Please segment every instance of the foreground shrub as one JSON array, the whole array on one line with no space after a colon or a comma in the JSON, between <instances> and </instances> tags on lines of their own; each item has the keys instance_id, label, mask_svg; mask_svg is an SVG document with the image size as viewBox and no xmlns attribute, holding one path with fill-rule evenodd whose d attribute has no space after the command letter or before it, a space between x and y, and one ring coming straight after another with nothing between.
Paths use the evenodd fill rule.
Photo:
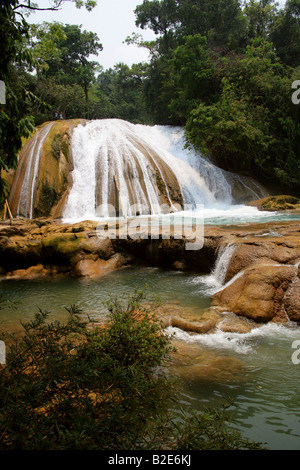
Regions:
<instances>
[{"instance_id":1,"label":"foreground shrub","mask_svg":"<svg viewBox=\"0 0 300 470\"><path fill-rule=\"evenodd\" d=\"M104 325L92 327L82 320L76 308L69 309L70 316L66 323L50 322L48 313L40 311L31 322L24 324L24 335L9 346L6 365L0 372L0 449L100 449L119 450L160 449L255 448L259 446L240 439L238 435L223 427L228 416L221 412L196 413L188 417L173 411L170 405L176 394L175 383L169 379L165 368L170 360L172 351L171 338L163 332L162 325L155 316L140 306L141 294L135 294L127 303L111 302L108 322Z\"/></svg>"}]
</instances>

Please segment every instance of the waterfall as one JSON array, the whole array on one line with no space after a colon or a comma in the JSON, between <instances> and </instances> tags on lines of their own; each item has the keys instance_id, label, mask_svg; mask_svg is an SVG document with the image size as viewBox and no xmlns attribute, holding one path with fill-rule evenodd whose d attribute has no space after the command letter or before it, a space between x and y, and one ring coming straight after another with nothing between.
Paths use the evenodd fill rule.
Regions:
<instances>
[{"instance_id":1,"label":"waterfall","mask_svg":"<svg viewBox=\"0 0 300 470\"><path fill-rule=\"evenodd\" d=\"M206 294L212 295L224 287L229 264L231 260L236 247L233 243L228 243L227 245L223 245L219 248L216 260L213 269L209 275L204 275L198 276L192 281L196 284L199 284L204 287ZM232 282L231 279L226 285Z\"/></svg>"},{"instance_id":2,"label":"waterfall","mask_svg":"<svg viewBox=\"0 0 300 470\"><path fill-rule=\"evenodd\" d=\"M29 150L25 154L21 156L10 194L10 198L12 201L12 208L17 217L22 216L32 218L34 206L34 198L38 182L38 171L43 145L49 134L51 128L54 123L47 124L39 131L34 135L29 143Z\"/></svg>"},{"instance_id":3,"label":"waterfall","mask_svg":"<svg viewBox=\"0 0 300 470\"><path fill-rule=\"evenodd\" d=\"M215 280L216 280L216 284L222 287L225 281L228 268L230 261L235 250L235 245L231 243L228 244L220 247L215 265L212 271L212 275Z\"/></svg>"},{"instance_id":4,"label":"waterfall","mask_svg":"<svg viewBox=\"0 0 300 470\"><path fill-rule=\"evenodd\" d=\"M110 215L110 207L116 205L119 198L126 216L141 214L161 214L166 206L172 211L188 204L194 207L198 204L214 207L219 204L232 204L231 187L224 176L224 172L192 151L185 148L182 129L165 126L152 126L136 125L117 119L97 120L76 127L73 132L72 143L72 153L74 161L73 184L63 214L65 220L85 218L106 217ZM191 164L196 161L199 169ZM117 180L117 192L115 186Z\"/></svg>"},{"instance_id":5,"label":"waterfall","mask_svg":"<svg viewBox=\"0 0 300 470\"><path fill-rule=\"evenodd\" d=\"M208 159L204 158L192 148L185 146L184 129L177 127L134 124L118 119L84 121L80 124L68 122L71 138L70 142L73 168L59 159L54 162L57 168L55 193L66 194L62 182L67 180L69 172L72 183L56 214L65 222L121 216L128 217L140 215L159 215L185 211L184 216L189 217L200 206L205 208L205 218L209 219L217 217L245 216L245 206L237 205L247 201L263 197L262 191L251 179L232 174L217 167ZM15 216L33 217L34 210L38 205L37 197L42 183L38 180L41 166L45 169L45 174L49 174L51 163L46 157L51 154L51 143L49 132L54 123L46 124L26 143L21 152L10 193L9 202ZM257 213L257 208L247 207L247 213L250 218ZM42 149L48 136L50 151L46 154ZM50 134L54 138L61 132L59 127ZM54 178L47 183L51 192Z\"/></svg>"}]
</instances>

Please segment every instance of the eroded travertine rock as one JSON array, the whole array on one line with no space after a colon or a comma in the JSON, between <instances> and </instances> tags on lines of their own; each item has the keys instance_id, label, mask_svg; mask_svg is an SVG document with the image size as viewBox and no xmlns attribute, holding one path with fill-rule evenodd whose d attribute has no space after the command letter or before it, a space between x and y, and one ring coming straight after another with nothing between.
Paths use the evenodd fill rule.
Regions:
<instances>
[{"instance_id":1,"label":"eroded travertine rock","mask_svg":"<svg viewBox=\"0 0 300 470\"><path fill-rule=\"evenodd\" d=\"M226 287L213 295L213 305L234 313L237 315L244 316L258 322L267 322L273 320L280 311L283 303L285 294L292 282L295 276L295 266L287 265L261 263L257 263L245 269L237 279Z\"/></svg>"},{"instance_id":2,"label":"eroded travertine rock","mask_svg":"<svg viewBox=\"0 0 300 470\"><path fill-rule=\"evenodd\" d=\"M80 277L92 279L97 279L107 274L116 270L121 267L125 264L125 261L121 254L117 254L108 260L101 259L99 258L95 260L91 259L83 259L79 261L75 266L73 272L75 276Z\"/></svg>"},{"instance_id":3,"label":"eroded travertine rock","mask_svg":"<svg viewBox=\"0 0 300 470\"><path fill-rule=\"evenodd\" d=\"M289 320L300 322L300 284L299 273L300 251L300 223L296 221L262 224L246 224L239 226L221 226L205 228L203 249L196 251L185 250L185 239L175 239L178 230L175 226L169 240L164 240L160 232L158 239L145 238L141 239L122 238L110 239L100 239L97 235L97 222L87 221L76 224L62 224L50 219L41 219L32 221L19 219L10 224L0 223L0 271L3 279L14 277L20 278L41 277L48 275L68 275L81 277L94 278L129 265L151 265L202 273L212 272L220 246L226 246L230 243L234 248L228 263L225 284L213 297L213 308L206 312L204 316L193 318L176 306L171 307L162 314L168 322L172 321L191 333L198 331L210 332L217 328L237 330L243 331L241 323L237 327L237 318L249 320L258 324L269 321L277 321L284 322ZM222 322L225 313L234 314L232 321L227 320ZM119 222L118 226L123 237L124 223ZM252 325L244 324L245 329Z\"/></svg>"}]
</instances>

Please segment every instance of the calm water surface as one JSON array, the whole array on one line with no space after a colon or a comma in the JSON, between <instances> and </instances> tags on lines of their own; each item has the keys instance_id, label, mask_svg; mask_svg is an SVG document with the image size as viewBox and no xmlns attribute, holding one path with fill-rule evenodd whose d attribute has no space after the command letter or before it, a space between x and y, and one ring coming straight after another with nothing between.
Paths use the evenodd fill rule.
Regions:
<instances>
[{"instance_id":1,"label":"calm water surface","mask_svg":"<svg viewBox=\"0 0 300 470\"><path fill-rule=\"evenodd\" d=\"M170 329L179 339L180 348L189 359L189 364L179 364L176 371L183 379L184 386L182 400L197 409L222 403L226 395L234 399L235 406L232 410L236 426L244 436L265 443L269 449L289 449L300 450L300 395L299 391L300 365L293 364L292 355L295 351L292 347L293 341L300 340L300 328L292 325L288 328L273 325L255 329L251 333L242 335L219 332L212 335L198 335L190 336L180 330ZM19 281L5 281L0 283L0 294L16 304L17 309L12 309L4 303L0 312L0 327L14 331L20 330L20 321L31 320L39 308L51 312L50 318L63 319L67 317L65 307L76 304L95 319L107 314L105 303L111 296L132 293L135 288L143 289L147 285L148 294L158 296L162 302L177 301L181 306L201 309L210 306L210 300L205 279L197 274L166 271L154 268L130 268L113 273L96 282L91 282L69 279L33 282Z\"/></svg>"}]
</instances>

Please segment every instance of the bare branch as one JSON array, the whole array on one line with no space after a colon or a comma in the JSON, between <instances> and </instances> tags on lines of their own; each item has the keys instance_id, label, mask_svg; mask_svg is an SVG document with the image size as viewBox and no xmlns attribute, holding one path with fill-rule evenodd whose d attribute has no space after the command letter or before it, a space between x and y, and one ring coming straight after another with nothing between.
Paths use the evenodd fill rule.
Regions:
<instances>
[{"instance_id":1,"label":"bare branch","mask_svg":"<svg viewBox=\"0 0 300 470\"><path fill-rule=\"evenodd\" d=\"M28 3L29 4L20 4L15 7L14 10L16 10L20 8L23 8L35 11L55 11L59 10L62 4L65 0L59 0L59 2L57 4L50 7L45 8L41 8L37 6L33 6L31 5L31 1L29 0Z\"/></svg>"}]
</instances>

